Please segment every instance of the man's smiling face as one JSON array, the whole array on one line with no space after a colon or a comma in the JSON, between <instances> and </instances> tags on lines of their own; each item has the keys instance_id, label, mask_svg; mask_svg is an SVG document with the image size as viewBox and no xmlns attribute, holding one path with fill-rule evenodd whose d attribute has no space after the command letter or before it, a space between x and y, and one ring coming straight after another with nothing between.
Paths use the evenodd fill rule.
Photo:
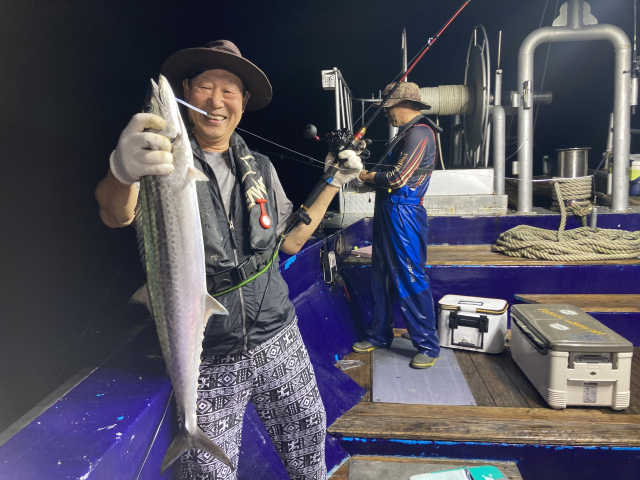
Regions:
<instances>
[{"instance_id":1,"label":"man's smiling face","mask_svg":"<svg viewBox=\"0 0 640 480\"><path fill-rule=\"evenodd\" d=\"M240 122L244 108L249 97L249 92L243 93L243 84L239 77L228 71L220 69L215 69L206 71L189 81L184 81L185 98L187 102L200 109L206 111L213 119L191 110L187 113L194 126L194 134L203 150L223 151L228 148L229 140L236 127Z\"/></svg>"}]
</instances>

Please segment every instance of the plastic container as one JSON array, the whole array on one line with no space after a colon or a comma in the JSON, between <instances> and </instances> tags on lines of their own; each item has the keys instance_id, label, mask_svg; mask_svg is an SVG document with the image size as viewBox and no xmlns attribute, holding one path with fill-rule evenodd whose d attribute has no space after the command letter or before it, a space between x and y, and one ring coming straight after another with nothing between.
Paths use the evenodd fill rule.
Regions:
<instances>
[{"instance_id":1,"label":"plastic container","mask_svg":"<svg viewBox=\"0 0 640 480\"><path fill-rule=\"evenodd\" d=\"M640 196L640 159L632 159L630 162L630 167L629 171L630 179L630 189L629 194L632 196Z\"/></svg>"},{"instance_id":2,"label":"plastic container","mask_svg":"<svg viewBox=\"0 0 640 480\"><path fill-rule=\"evenodd\" d=\"M617 411L628 407L630 399L630 381L633 344L575 306L564 304L528 304L511 306L511 354L513 359L551 407L561 409L569 405L609 407Z\"/></svg>"},{"instance_id":3,"label":"plastic container","mask_svg":"<svg viewBox=\"0 0 640 480\"><path fill-rule=\"evenodd\" d=\"M507 328L507 315L508 304L505 300L488 298L453 295L446 295L439 301L438 328L438 335L440 346L491 353L499 353L504 351Z\"/></svg>"}]
</instances>

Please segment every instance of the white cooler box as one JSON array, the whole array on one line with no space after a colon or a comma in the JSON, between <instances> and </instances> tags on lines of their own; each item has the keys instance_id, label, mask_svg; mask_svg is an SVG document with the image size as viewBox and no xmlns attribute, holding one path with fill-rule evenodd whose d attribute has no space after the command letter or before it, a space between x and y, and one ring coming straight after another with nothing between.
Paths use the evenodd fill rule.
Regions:
<instances>
[{"instance_id":1,"label":"white cooler box","mask_svg":"<svg viewBox=\"0 0 640 480\"><path fill-rule=\"evenodd\" d=\"M592 406L609 406L616 411L628 407L630 399L630 379L633 350L633 344L575 306L564 304L525 304L511 306L512 327L511 342L511 354L513 359L551 407L561 409L569 405Z\"/></svg>"},{"instance_id":2,"label":"white cooler box","mask_svg":"<svg viewBox=\"0 0 640 480\"><path fill-rule=\"evenodd\" d=\"M439 301L438 334L440 346L490 353L499 353L504 351L507 328L507 314L508 304L505 300L453 295L446 295Z\"/></svg>"}]
</instances>

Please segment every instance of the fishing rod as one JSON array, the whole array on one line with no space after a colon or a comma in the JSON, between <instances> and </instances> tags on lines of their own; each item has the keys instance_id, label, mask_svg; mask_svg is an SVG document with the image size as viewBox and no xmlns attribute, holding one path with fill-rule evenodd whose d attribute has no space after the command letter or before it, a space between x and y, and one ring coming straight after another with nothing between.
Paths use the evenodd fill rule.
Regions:
<instances>
[{"instance_id":1,"label":"fishing rod","mask_svg":"<svg viewBox=\"0 0 640 480\"><path fill-rule=\"evenodd\" d=\"M318 136L316 126L308 125L304 134L306 138L318 141L329 141L329 150L335 157L336 162L327 169L316 186L301 206L292 216L290 223L285 230L284 235L287 235L301 223L309 225L311 220L306 212L317 199L328 183L332 180L340 165L339 153L345 150L355 150L363 160L369 158L370 154L366 147L371 141L363 137L373 121L382 110L385 104L403 81L453 21L472 0L466 0L463 4L435 35L434 37L429 38L425 46L421 49L407 69L389 92L383 99L368 121L355 135L347 129L338 129L326 135L322 139ZM378 167L379 163L372 168Z\"/></svg>"},{"instance_id":2,"label":"fishing rod","mask_svg":"<svg viewBox=\"0 0 640 480\"><path fill-rule=\"evenodd\" d=\"M405 72L398 74L394 80L395 84L388 94L383 98L371 117L363 127L354 135L346 129L337 130L326 135L324 139L330 141L330 151L336 155L341 151L347 149L360 150L364 151L366 145L362 144L363 137L371 124L382 110L388 100L431 47L454 20L472 0L466 0L463 4L435 35L429 39L425 45L414 58L412 62ZM305 131L305 137L318 140L322 140L317 136L314 125L308 125ZM369 151L363 153L365 153L367 159ZM400 79L396 80L400 74Z\"/></svg>"}]
</instances>

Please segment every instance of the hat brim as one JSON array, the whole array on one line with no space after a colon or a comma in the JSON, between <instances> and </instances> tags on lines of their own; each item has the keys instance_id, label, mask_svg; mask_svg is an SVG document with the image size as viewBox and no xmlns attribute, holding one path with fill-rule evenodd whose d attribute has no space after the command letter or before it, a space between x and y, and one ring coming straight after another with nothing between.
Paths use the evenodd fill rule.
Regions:
<instances>
[{"instance_id":1,"label":"hat brim","mask_svg":"<svg viewBox=\"0 0 640 480\"><path fill-rule=\"evenodd\" d=\"M242 81L246 89L251 93L245 109L251 111L263 108L269 104L272 98L272 87L264 72L252 63L242 57L219 51L214 51L208 48L201 47L181 50L170 56L163 64L160 73L166 77L170 84L176 97L184 100L183 81L193 70L201 67L214 69L218 68L226 70L238 76Z\"/></svg>"},{"instance_id":2,"label":"hat brim","mask_svg":"<svg viewBox=\"0 0 640 480\"><path fill-rule=\"evenodd\" d=\"M414 103L421 105L425 110L429 110L433 107L432 106L421 101L419 101L408 99L390 99L385 102L384 108L390 108L394 106L403 101L410 101ZM373 106L377 107L380 106L381 102L375 102L374 101Z\"/></svg>"}]
</instances>

